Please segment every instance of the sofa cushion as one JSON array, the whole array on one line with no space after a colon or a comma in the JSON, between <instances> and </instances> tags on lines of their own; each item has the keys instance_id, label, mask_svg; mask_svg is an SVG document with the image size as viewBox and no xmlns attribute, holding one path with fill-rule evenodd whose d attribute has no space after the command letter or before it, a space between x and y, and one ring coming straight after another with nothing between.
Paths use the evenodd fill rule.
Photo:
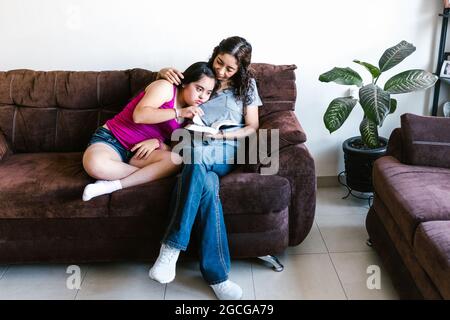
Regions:
<instances>
[{"instance_id":1,"label":"sofa cushion","mask_svg":"<svg viewBox=\"0 0 450 320\"><path fill-rule=\"evenodd\" d=\"M373 172L373 183L377 194L386 205L403 234L410 244L412 244L415 232L420 223L428 221L450 220L450 195L449 191L450 181L450 170L442 168L411 166L401 163L396 159L390 156L386 156L379 159L375 162Z\"/></svg>"},{"instance_id":2,"label":"sofa cushion","mask_svg":"<svg viewBox=\"0 0 450 320\"><path fill-rule=\"evenodd\" d=\"M367 214L366 223L366 227L374 248L378 253L382 259L387 271L391 273L391 277L398 293L401 299L420 299L424 297L428 299L442 299L442 297L437 289L434 285L426 272L418 261L411 245L404 236L389 210L380 198L375 195L373 205Z\"/></svg>"},{"instance_id":3,"label":"sofa cushion","mask_svg":"<svg viewBox=\"0 0 450 320\"><path fill-rule=\"evenodd\" d=\"M291 194L290 184L288 180L279 176L266 176L255 173L236 173L232 172L221 179L220 194L225 215L226 214L261 214L282 211L290 204Z\"/></svg>"},{"instance_id":4,"label":"sofa cushion","mask_svg":"<svg viewBox=\"0 0 450 320\"><path fill-rule=\"evenodd\" d=\"M297 91L295 80L295 71L297 67L294 65L275 65L260 63L254 63L250 65L254 71L257 82L258 92L263 103L263 106L259 108L260 117L274 112L295 110L295 106Z\"/></svg>"},{"instance_id":5,"label":"sofa cushion","mask_svg":"<svg viewBox=\"0 0 450 320\"><path fill-rule=\"evenodd\" d=\"M0 161L5 158L11 153L10 150L10 149L6 140L3 133L1 131L0 134Z\"/></svg>"},{"instance_id":6,"label":"sofa cushion","mask_svg":"<svg viewBox=\"0 0 450 320\"><path fill-rule=\"evenodd\" d=\"M81 163L82 153L40 153L38 154L14 154L4 160L0 166L0 201L2 205L0 209L0 218L63 218L86 217L101 217L112 216L119 217L148 215L148 208L152 208L152 215L166 215L169 208L170 198L175 182L175 176L142 185L118 191L110 195L97 197L87 202L80 201L84 187L93 180L84 171ZM251 173L240 173L236 171L222 178L220 192L225 214L240 214L269 213L283 210L289 205L290 197L290 185L287 179L277 176L263 176Z\"/></svg>"},{"instance_id":7,"label":"sofa cushion","mask_svg":"<svg viewBox=\"0 0 450 320\"><path fill-rule=\"evenodd\" d=\"M116 71L53 71L47 72L21 69L4 72L0 72L0 129L5 135L12 151L16 153L61 152L80 152L85 150L87 144L96 128L122 110L128 101L139 91L156 78L156 72L140 69Z\"/></svg>"},{"instance_id":8,"label":"sofa cushion","mask_svg":"<svg viewBox=\"0 0 450 320\"><path fill-rule=\"evenodd\" d=\"M62 217L66 218L81 217L104 217L108 215L108 205L109 197L99 197L87 202L81 201L81 196L85 185L93 181L84 171L81 164L82 153L40 153L38 154L13 154L0 163L0 173L0 218L51 218Z\"/></svg>"},{"instance_id":9,"label":"sofa cushion","mask_svg":"<svg viewBox=\"0 0 450 320\"><path fill-rule=\"evenodd\" d=\"M450 299L450 221L431 221L420 224L415 236L414 249L416 256L427 273L439 290L444 299Z\"/></svg>"},{"instance_id":10,"label":"sofa cushion","mask_svg":"<svg viewBox=\"0 0 450 320\"><path fill-rule=\"evenodd\" d=\"M244 214L262 214L281 211L289 205L290 197L290 185L288 180L282 177L276 176L264 176L254 173L243 173L238 169L220 179L220 196L225 215ZM110 215L123 217L127 216L144 215L148 215L148 208L152 208L152 214L157 215L167 215L173 189L175 185L175 177L170 177L142 185L117 191L111 194ZM132 206L133 210L129 210Z\"/></svg>"},{"instance_id":11,"label":"sofa cushion","mask_svg":"<svg viewBox=\"0 0 450 320\"><path fill-rule=\"evenodd\" d=\"M401 116L401 124L403 136L405 156L404 162L413 165L419 165L439 167L450 168L450 118L445 118L424 116L420 116L412 114L405 114Z\"/></svg>"},{"instance_id":12,"label":"sofa cushion","mask_svg":"<svg viewBox=\"0 0 450 320\"><path fill-rule=\"evenodd\" d=\"M172 192L176 181L176 176L166 178L148 183L120 190L111 194L110 207L110 217L116 217L144 216L161 217L166 217L169 210Z\"/></svg>"}]
</instances>

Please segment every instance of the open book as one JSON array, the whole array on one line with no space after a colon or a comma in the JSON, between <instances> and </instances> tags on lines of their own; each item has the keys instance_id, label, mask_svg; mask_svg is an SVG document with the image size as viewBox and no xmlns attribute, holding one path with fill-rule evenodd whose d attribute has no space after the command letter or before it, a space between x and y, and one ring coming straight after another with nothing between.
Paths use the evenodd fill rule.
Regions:
<instances>
[{"instance_id":1,"label":"open book","mask_svg":"<svg viewBox=\"0 0 450 320\"><path fill-rule=\"evenodd\" d=\"M207 126L200 117L196 115L192 118L193 123L191 124L186 125L185 128L192 131L203 132L214 134L217 134L221 128L233 126L240 126L240 124L232 120L227 119L214 122L211 126Z\"/></svg>"}]
</instances>

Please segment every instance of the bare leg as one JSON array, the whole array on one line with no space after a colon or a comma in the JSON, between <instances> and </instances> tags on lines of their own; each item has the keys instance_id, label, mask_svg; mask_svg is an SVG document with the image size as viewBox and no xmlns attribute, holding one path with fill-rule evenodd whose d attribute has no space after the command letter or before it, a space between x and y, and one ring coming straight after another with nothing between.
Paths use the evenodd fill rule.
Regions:
<instances>
[{"instance_id":1,"label":"bare leg","mask_svg":"<svg viewBox=\"0 0 450 320\"><path fill-rule=\"evenodd\" d=\"M177 155L173 155L172 152L163 150L154 150L146 160L138 160L133 157L130 161L130 165L134 167L139 167L139 169L128 176L120 180L122 187L125 188L145 183L170 176L176 173L182 167L173 162L171 157L180 157Z\"/></svg>"},{"instance_id":2,"label":"bare leg","mask_svg":"<svg viewBox=\"0 0 450 320\"><path fill-rule=\"evenodd\" d=\"M123 162L119 154L111 147L103 143L96 143L89 146L86 150L83 156L83 164L84 168L89 175L94 178L104 180L116 180L125 178L140 169L137 167Z\"/></svg>"},{"instance_id":3,"label":"bare leg","mask_svg":"<svg viewBox=\"0 0 450 320\"><path fill-rule=\"evenodd\" d=\"M123 163L119 155L114 149L105 144L98 143L90 146L86 151L83 160L83 164L88 174L100 180L95 183L87 185L83 191L82 200L87 201L98 196L111 193L118 190L156 180L174 174L179 170L180 166L175 164L171 159L178 156L169 151L159 150L154 150L146 160L138 160L134 158L130 159L130 164Z\"/></svg>"}]
</instances>

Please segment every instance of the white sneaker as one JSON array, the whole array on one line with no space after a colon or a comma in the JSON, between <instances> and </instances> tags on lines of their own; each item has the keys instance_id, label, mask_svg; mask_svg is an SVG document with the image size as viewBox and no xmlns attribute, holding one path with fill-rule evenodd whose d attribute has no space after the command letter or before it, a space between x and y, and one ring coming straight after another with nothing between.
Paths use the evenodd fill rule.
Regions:
<instances>
[{"instance_id":1,"label":"white sneaker","mask_svg":"<svg viewBox=\"0 0 450 320\"><path fill-rule=\"evenodd\" d=\"M243 293L243 292L240 286L233 282L229 280L214 285L210 285L219 300L238 300L242 299Z\"/></svg>"},{"instance_id":2,"label":"white sneaker","mask_svg":"<svg viewBox=\"0 0 450 320\"><path fill-rule=\"evenodd\" d=\"M168 283L174 280L175 276L176 263L180 252L180 250L171 247L165 244L162 244L159 255L156 261L153 266L149 271L149 277L152 279L164 284L164 283Z\"/></svg>"}]
</instances>

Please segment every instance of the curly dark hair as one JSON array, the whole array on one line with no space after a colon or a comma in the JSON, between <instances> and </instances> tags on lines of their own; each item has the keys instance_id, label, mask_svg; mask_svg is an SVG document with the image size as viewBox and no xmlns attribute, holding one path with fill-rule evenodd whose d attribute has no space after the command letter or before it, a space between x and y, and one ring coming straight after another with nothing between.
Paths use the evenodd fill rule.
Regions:
<instances>
[{"instance_id":1,"label":"curly dark hair","mask_svg":"<svg viewBox=\"0 0 450 320\"><path fill-rule=\"evenodd\" d=\"M209 67L213 69L213 62L219 54L230 54L236 58L238 66L238 70L234 76L230 79L233 87L234 87L234 94L237 100L242 101L244 106L246 106L252 103L252 99L254 88L252 81L254 74L249 68L251 62L252 48L251 44L246 39L237 36L233 36L222 40L219 45L214 48L213 53L208 62Z\"/></svg>"}]
</instances>

